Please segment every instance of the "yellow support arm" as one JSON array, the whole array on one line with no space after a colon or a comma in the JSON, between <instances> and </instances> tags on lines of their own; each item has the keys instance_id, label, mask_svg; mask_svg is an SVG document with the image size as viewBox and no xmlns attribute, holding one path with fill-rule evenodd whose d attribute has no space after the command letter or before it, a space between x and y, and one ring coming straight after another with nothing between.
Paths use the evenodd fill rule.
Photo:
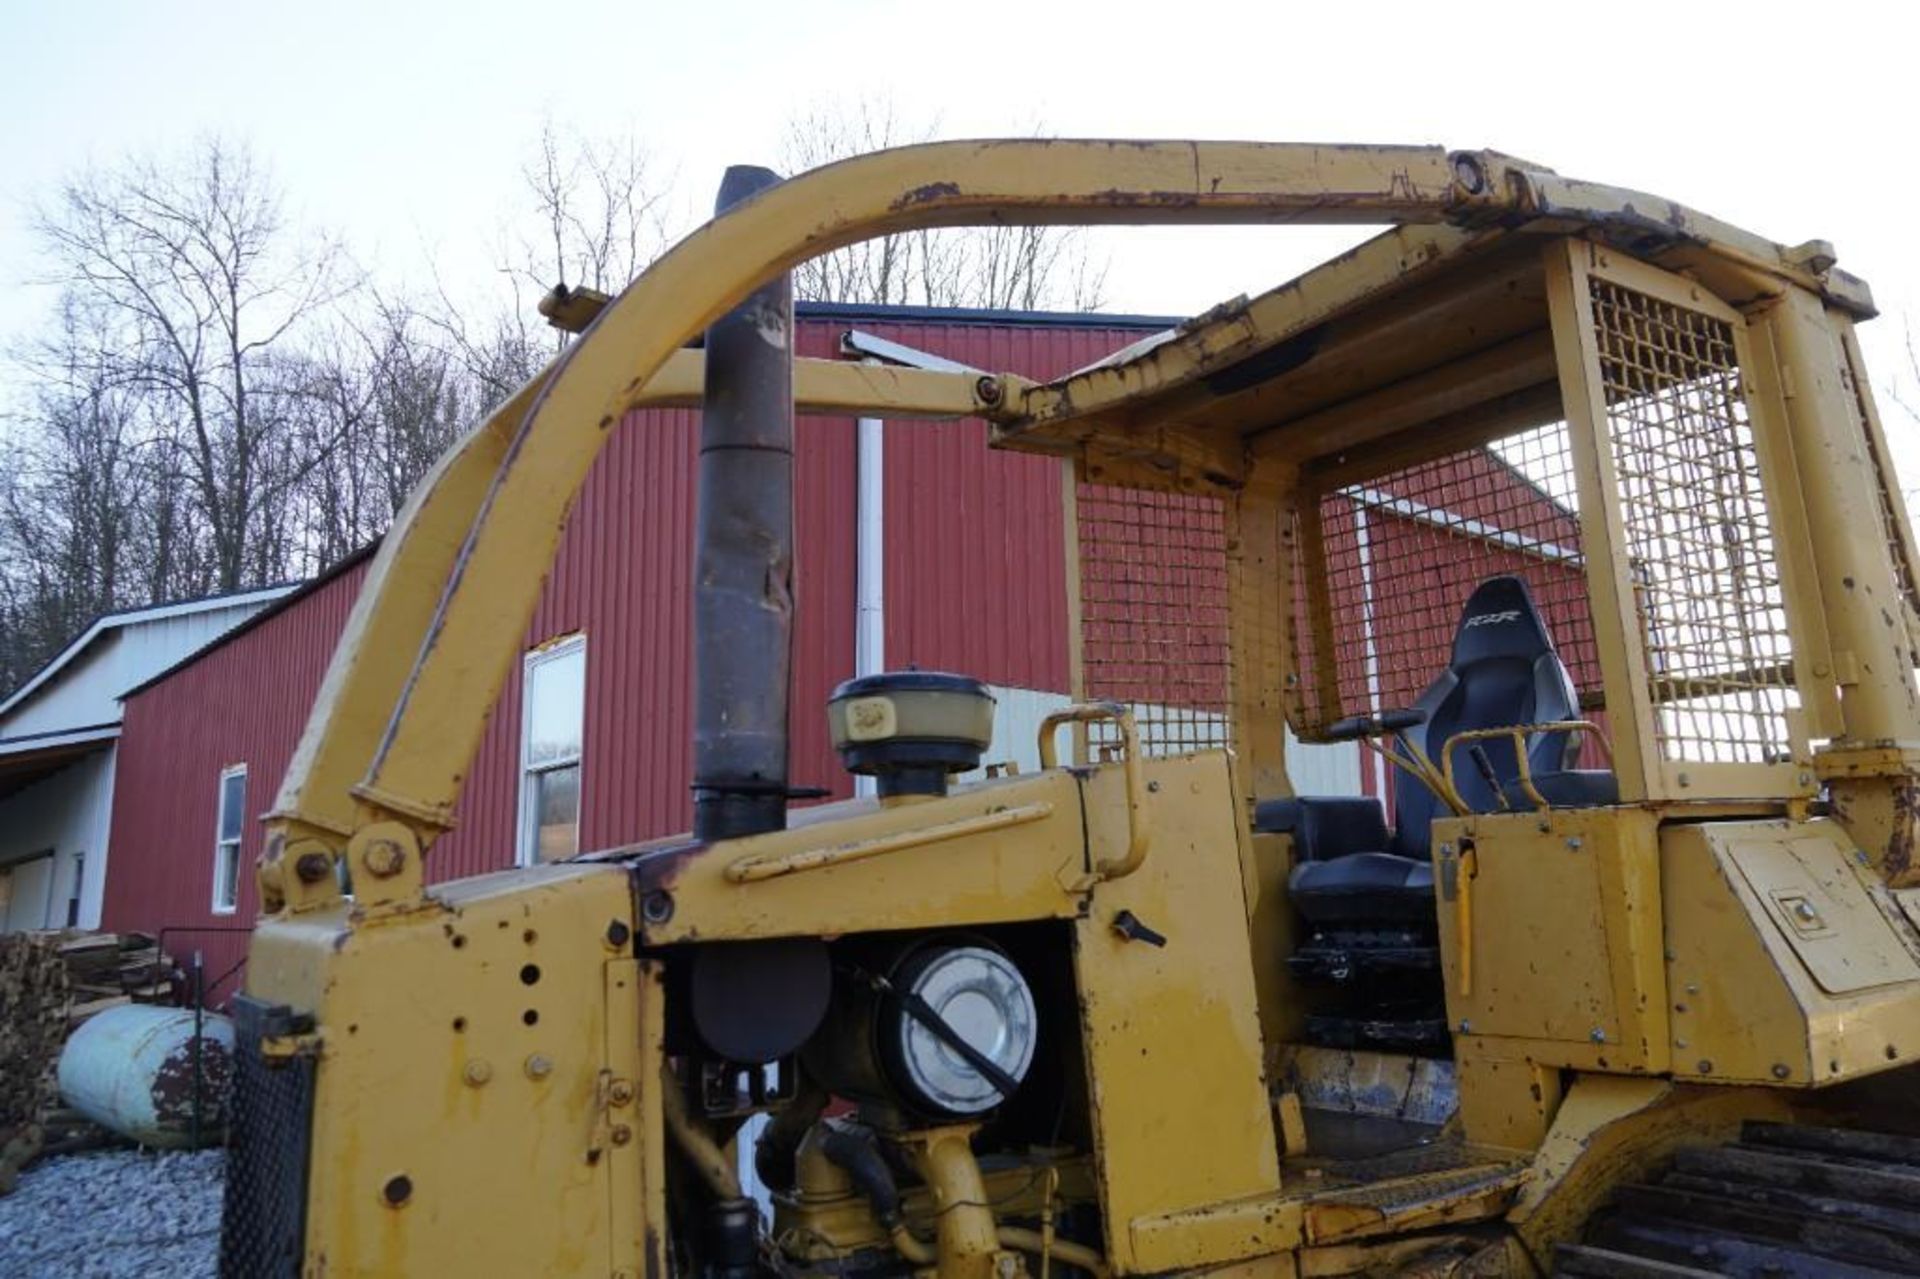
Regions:
<instances>
[{"instance_id":1,"label":"yellow support arm","mask_svg":"<svg viewBox=\"0 0 1920 1279\"><path fill-rule=\"evenodd\" d=\"M577 490L608 433L679 350L755 288L799 262L860 240L904 230L977 224L1364 223L1438 222L1469 215L1494 203L1484 162L1431 147L1352 147L1294 144L1019 140L939 143L874 153L803 174L736 207L688 236L615 299L581 338L441 462L410 499L373 563L277 800L263 873L266 902L298 905L332 897L330 877L281 875L281 867L303 851L340 853L344 837L378 824L382 838L353 841L358 901L370 908L418 895L418 853L447 825L486 718L512 663ZM385 876L364 875L361 861L375 845Z\"/></svg>"}]
</instances>

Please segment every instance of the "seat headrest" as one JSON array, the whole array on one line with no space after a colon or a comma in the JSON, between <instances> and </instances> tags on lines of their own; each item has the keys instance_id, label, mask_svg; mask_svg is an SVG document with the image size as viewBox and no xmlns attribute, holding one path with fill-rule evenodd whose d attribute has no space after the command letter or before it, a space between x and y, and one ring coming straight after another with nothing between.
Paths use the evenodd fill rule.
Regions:
<instances>
[{"instance_id":1,"label":"seat headrest","mask_svg":"<svg viewBox=\"0 0 1920 1279\"><path fill-rule=\"evenodd\" d=\"M1512 575L1500 575L1483 580L1468 599L1455 634L1451 664L1455 671L1470 663L1496 658L1536 658L1554 651L1553 644L1523 579Z\"/></svg>"}]
</instances>

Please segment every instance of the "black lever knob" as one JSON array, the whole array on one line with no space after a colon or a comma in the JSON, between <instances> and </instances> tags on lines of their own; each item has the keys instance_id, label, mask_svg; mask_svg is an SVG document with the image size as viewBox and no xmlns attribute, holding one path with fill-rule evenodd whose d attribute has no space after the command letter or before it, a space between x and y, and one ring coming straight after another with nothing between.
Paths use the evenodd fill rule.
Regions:
<instances>
[{"instance_id":1,"label":"black lever knob","mask_svg":"<svg viewBox=\"0 0 1920 1279\"><path fill-rule=\"evenodd\" d=\"M1155 947L1165 947L1168 939L1162 934L1142 922L1129 910L1122 909L1114 917L1112 923L1114 930L1127 940L1144 942Z\"/></svg>"}]
</instances>

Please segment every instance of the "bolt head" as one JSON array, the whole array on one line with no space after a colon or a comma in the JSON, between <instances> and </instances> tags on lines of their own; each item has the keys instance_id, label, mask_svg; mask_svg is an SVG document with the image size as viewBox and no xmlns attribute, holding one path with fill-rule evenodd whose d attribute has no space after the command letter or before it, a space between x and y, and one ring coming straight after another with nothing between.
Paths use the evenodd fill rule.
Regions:
<instances>
[{"instance_id":1,"label":"bolt head","mask_svg":"<svg viewBox=\"0 0 1920 1279\"><path fill-rule=\"evenodd\" d=\"M326 853L315 851L301 854L295 861L295 876L304 884L313 885L325 880L332 873L332 860Z\"/></svg>"},{"instance_id":2,"label":"bolt head","mask_svg":"<svg viewBox=\"0 0 1920 1279\"><path fill-rule=\"evenodd\" d=\"M622 1124L613 1126L610 1133L610 1139L615 1146L624 1146L630 1143L632 1136L632 1129L627 1125Z\"/></svg>"},{"instance_id":3,"label":"bolt head","mask_svg":"<svg viewBox=\"0 0 1920 1279\"><path fill-rule=\"evenodd\" d=\"M536 1053L529 1056L525 1063L525 1071L528 1077L536 1080L543 1079L550 1075L554 1068L552 1060L543 1054Z\"/></svg>"},{"instance_id":4,"label":"bolt head","mask_svg":"<svg viewBox=\"0 0 1920 1279\"><path fill-rule=\"evenodd\" d=\"M625 1080L615 1080L609 1088L609 1099L615 1106L625 1106L633 1101L634 1091L632 1084Z\"/></svg>"},{"instance_id":5,"label":"bolt head","mask_svg":"<svg viewBox=\"0 0 1920 1279\"><path fill-rule=\"evenodd\" d=\"M400 872L405 866L405 852L397 841L389 839L376 839L369 843L363 859L368 871L377 877L388 878Z\"/></svg>"},{"instance_id":6,"label":"bolt head","mask_svg":"<svg viewBox=\"0 0 1920 1279\"><path fill-rule=\"evenodd\" d=\"M464 1081L470 1086L477 1087L485 1085L492 1077L492 1067L486 1059L475 1058L466 1063L463 1073Z\"/></svg>"},{"instance_id":7,"label":"bolt head","mask_svg":"<svg viewBox=\"0 0 1920 1279\"><path fill-rule=\"evenodd\" d=\"M1607 1035L1604 1029L1599 1027L1595 1027L1590 1032L1590 1040L1596 1044L1603 1044L1607 1042Z\"/></svg>"}]
</instances>

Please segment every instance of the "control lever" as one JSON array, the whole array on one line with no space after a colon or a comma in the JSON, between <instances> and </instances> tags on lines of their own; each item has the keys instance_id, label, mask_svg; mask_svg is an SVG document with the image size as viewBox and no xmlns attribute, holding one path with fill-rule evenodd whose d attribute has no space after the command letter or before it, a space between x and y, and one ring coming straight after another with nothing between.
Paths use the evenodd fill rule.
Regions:
<instances>
[{"instance_id":1,"label":"control lever","mask_svg":"<svg viewBox=\"0 0 1920 1279\"><path fill-rule=\"evenodd\" d=\"M1117 933L1127 940L1144 942L1155 947L1164 948L1168 942L1166 936L1142 922L1129 910L1123 909L1113 917L1112 926Z\"/></svg>"},{"instance_id":2,"label":"control lever","mask_svg":"<svg viewBox=\"0 0 1920 1279\"><path fill-rule=\"evenodd\" d=\"M1400 708L1385 711L1376 717L1364 715L1345 717L1328 726L1323 736L1329 741L1343 741L1397 734L1423 724L1427 719L1426 711L1413 708Z\"/></svg>"},{"instance_id":3,"label":"control lever","mask_svg":"<svg viewBox=\"0 0 1920 1279\"><path fill-rule=\"evenodd\" d=\"M1490 758L1483 745L1475 744L1469 748L1469 754L1482 778L1493 794L1503 810L1511 810L1512 806Z\"/></svg>"}]
</instances>

